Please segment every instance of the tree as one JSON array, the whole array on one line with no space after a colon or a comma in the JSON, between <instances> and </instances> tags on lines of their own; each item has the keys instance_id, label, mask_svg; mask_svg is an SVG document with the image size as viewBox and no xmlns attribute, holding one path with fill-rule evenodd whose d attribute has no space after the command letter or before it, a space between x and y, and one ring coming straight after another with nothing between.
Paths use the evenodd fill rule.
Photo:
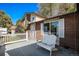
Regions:
<instances>
[{"instance_id":1,"label":"tree","mask_svg":"<svg viewBox=\"0 0 79 59\"><path fill-rule=\"evenodd\" d=\"M10 26L12 26L13 25L11 20L10 16L3 11L0 10L0 26L4 28L7 28L9 32L10 28L9 30Z\"/></svg>"},{"instance_id":2,"label":"tree","mask_svg":"<svg viewBox=\"0 0 79 59\"><path fill-rule=\"evenodd\" d=\"M18 26L20 24L21 20L20 19L16 22L16 26Z\"/></svg>"},{"instance_id":3,"label":"tree","mask_svg":"<svg viewBox=\"0 0 79 59\"><path fill-rule=\"evenodd\" d=\"M21 33L25 32L26 28L27 29L29 21L27 20L26 15L25 13L24 16L16 22L16 28L17 26L16 31L16 32Z\"/></svg>"},{"instance_id":4,"label":"tree","mask_svg":"<svg viewBox=\"0 0 79 59\"><path fill-rule=\"evenodd\" d=\"M69 13L77 11L76 10L76 4L74 3L40 3L40 11L39 9L38 13L44 16L50 17L51 16L56 16Z\"/></svg>"}]
</instances>

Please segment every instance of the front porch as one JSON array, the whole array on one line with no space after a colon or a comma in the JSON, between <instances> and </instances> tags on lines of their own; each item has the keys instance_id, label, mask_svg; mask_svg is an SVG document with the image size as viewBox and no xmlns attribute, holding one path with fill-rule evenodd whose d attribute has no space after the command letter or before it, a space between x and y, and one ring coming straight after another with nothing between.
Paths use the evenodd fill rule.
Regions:
<instances>
[{"instance_id":1,"label":"front porch","mask_svg":"<svg viewBox=\"0 0 79 59\"><path fill-rule=\"evenodd\" d=\"M49 56L49 51L44 49L40 47L36 44L36 41L32 40L28 40L30 41L23 41L11 44L7 45L6 46L6 51L4 52L6 52L5 56ZM62 48L64 47L59 47L58 51L54 51L52 52L52 56L78 56L79 54L77 54L77 52L69 48L70 49Z\"/></svg>"},{"instance_id":2,"label":"front porch","mask_svg":"<svg viewBox=\"0 0 79 59\"><path fill-rule=\"evenodd\" d=\"M29 39L30 40L26 39L27 37L26 37L26 34L24 33L22 34L7 35L2 37L0 37L0 42L1 42L1 39L4 39L2 41L4 41L4 43L3 44L6 44L1 47L0 45L0 53L3 51L5 52L5 56L49 56L50 54L49 51L40 47L36 44L38 42L35 39ZM67 50L66 48L60 47L61 46L57 47L58 48L58 51L52 51L52 56L78 56L79 54L77 52L69 48ZM0 43L1 44L1 43Z\"/></svg>"}]
</instances>

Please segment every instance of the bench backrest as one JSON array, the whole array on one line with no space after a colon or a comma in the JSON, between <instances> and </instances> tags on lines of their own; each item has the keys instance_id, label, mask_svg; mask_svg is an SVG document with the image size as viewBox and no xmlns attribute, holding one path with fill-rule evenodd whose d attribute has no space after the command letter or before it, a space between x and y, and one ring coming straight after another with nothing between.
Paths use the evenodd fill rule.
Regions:
<instances>
[{"instance_id":1,"label":"bench backrest","mask_svg":"<svg viewBox=\"0 0 79 59\"><path fill-rule=\"evenodd\" d=\"M56 44L56 40L58 38L54 35L51 35L45 34L43 39L42 42L48 45L55 45Z\"/></svg>"}]
</instances>

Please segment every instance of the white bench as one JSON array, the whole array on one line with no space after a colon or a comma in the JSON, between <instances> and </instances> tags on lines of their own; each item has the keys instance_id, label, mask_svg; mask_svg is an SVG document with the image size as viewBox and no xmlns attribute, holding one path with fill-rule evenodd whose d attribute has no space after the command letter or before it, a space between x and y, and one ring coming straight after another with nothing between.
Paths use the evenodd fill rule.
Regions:
<instances>
[{"instance_id":1,"label":"white bench","mask_svg":"<svg viewBox=\"0 0 79 59\"><path fill-rule=\"evenodd\" d=\"M55 35L51 35L45 34L43 40L37 43L37 45L50 51L50 56L52 54L52 50L55 49L56 41L57 37Z\"/></svg>"}]
</instances>

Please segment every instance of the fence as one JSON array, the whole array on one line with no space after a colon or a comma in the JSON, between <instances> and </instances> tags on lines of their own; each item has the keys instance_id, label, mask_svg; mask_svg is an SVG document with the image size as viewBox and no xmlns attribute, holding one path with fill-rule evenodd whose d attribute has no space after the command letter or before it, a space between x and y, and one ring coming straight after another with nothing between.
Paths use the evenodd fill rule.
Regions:
<instances>
[{"instance_id":1,"label":"fence","mask_svg":"<svg viewBox=\"0 0 79 59\"><path fill-rule=\"evenodd\" d=\"M18 34L12 34L14 35L10 34L4 35L0 35L0 44L6 44L19 41L26 40L26 33L20 33Z\"/></svg>"}]
</instances>

